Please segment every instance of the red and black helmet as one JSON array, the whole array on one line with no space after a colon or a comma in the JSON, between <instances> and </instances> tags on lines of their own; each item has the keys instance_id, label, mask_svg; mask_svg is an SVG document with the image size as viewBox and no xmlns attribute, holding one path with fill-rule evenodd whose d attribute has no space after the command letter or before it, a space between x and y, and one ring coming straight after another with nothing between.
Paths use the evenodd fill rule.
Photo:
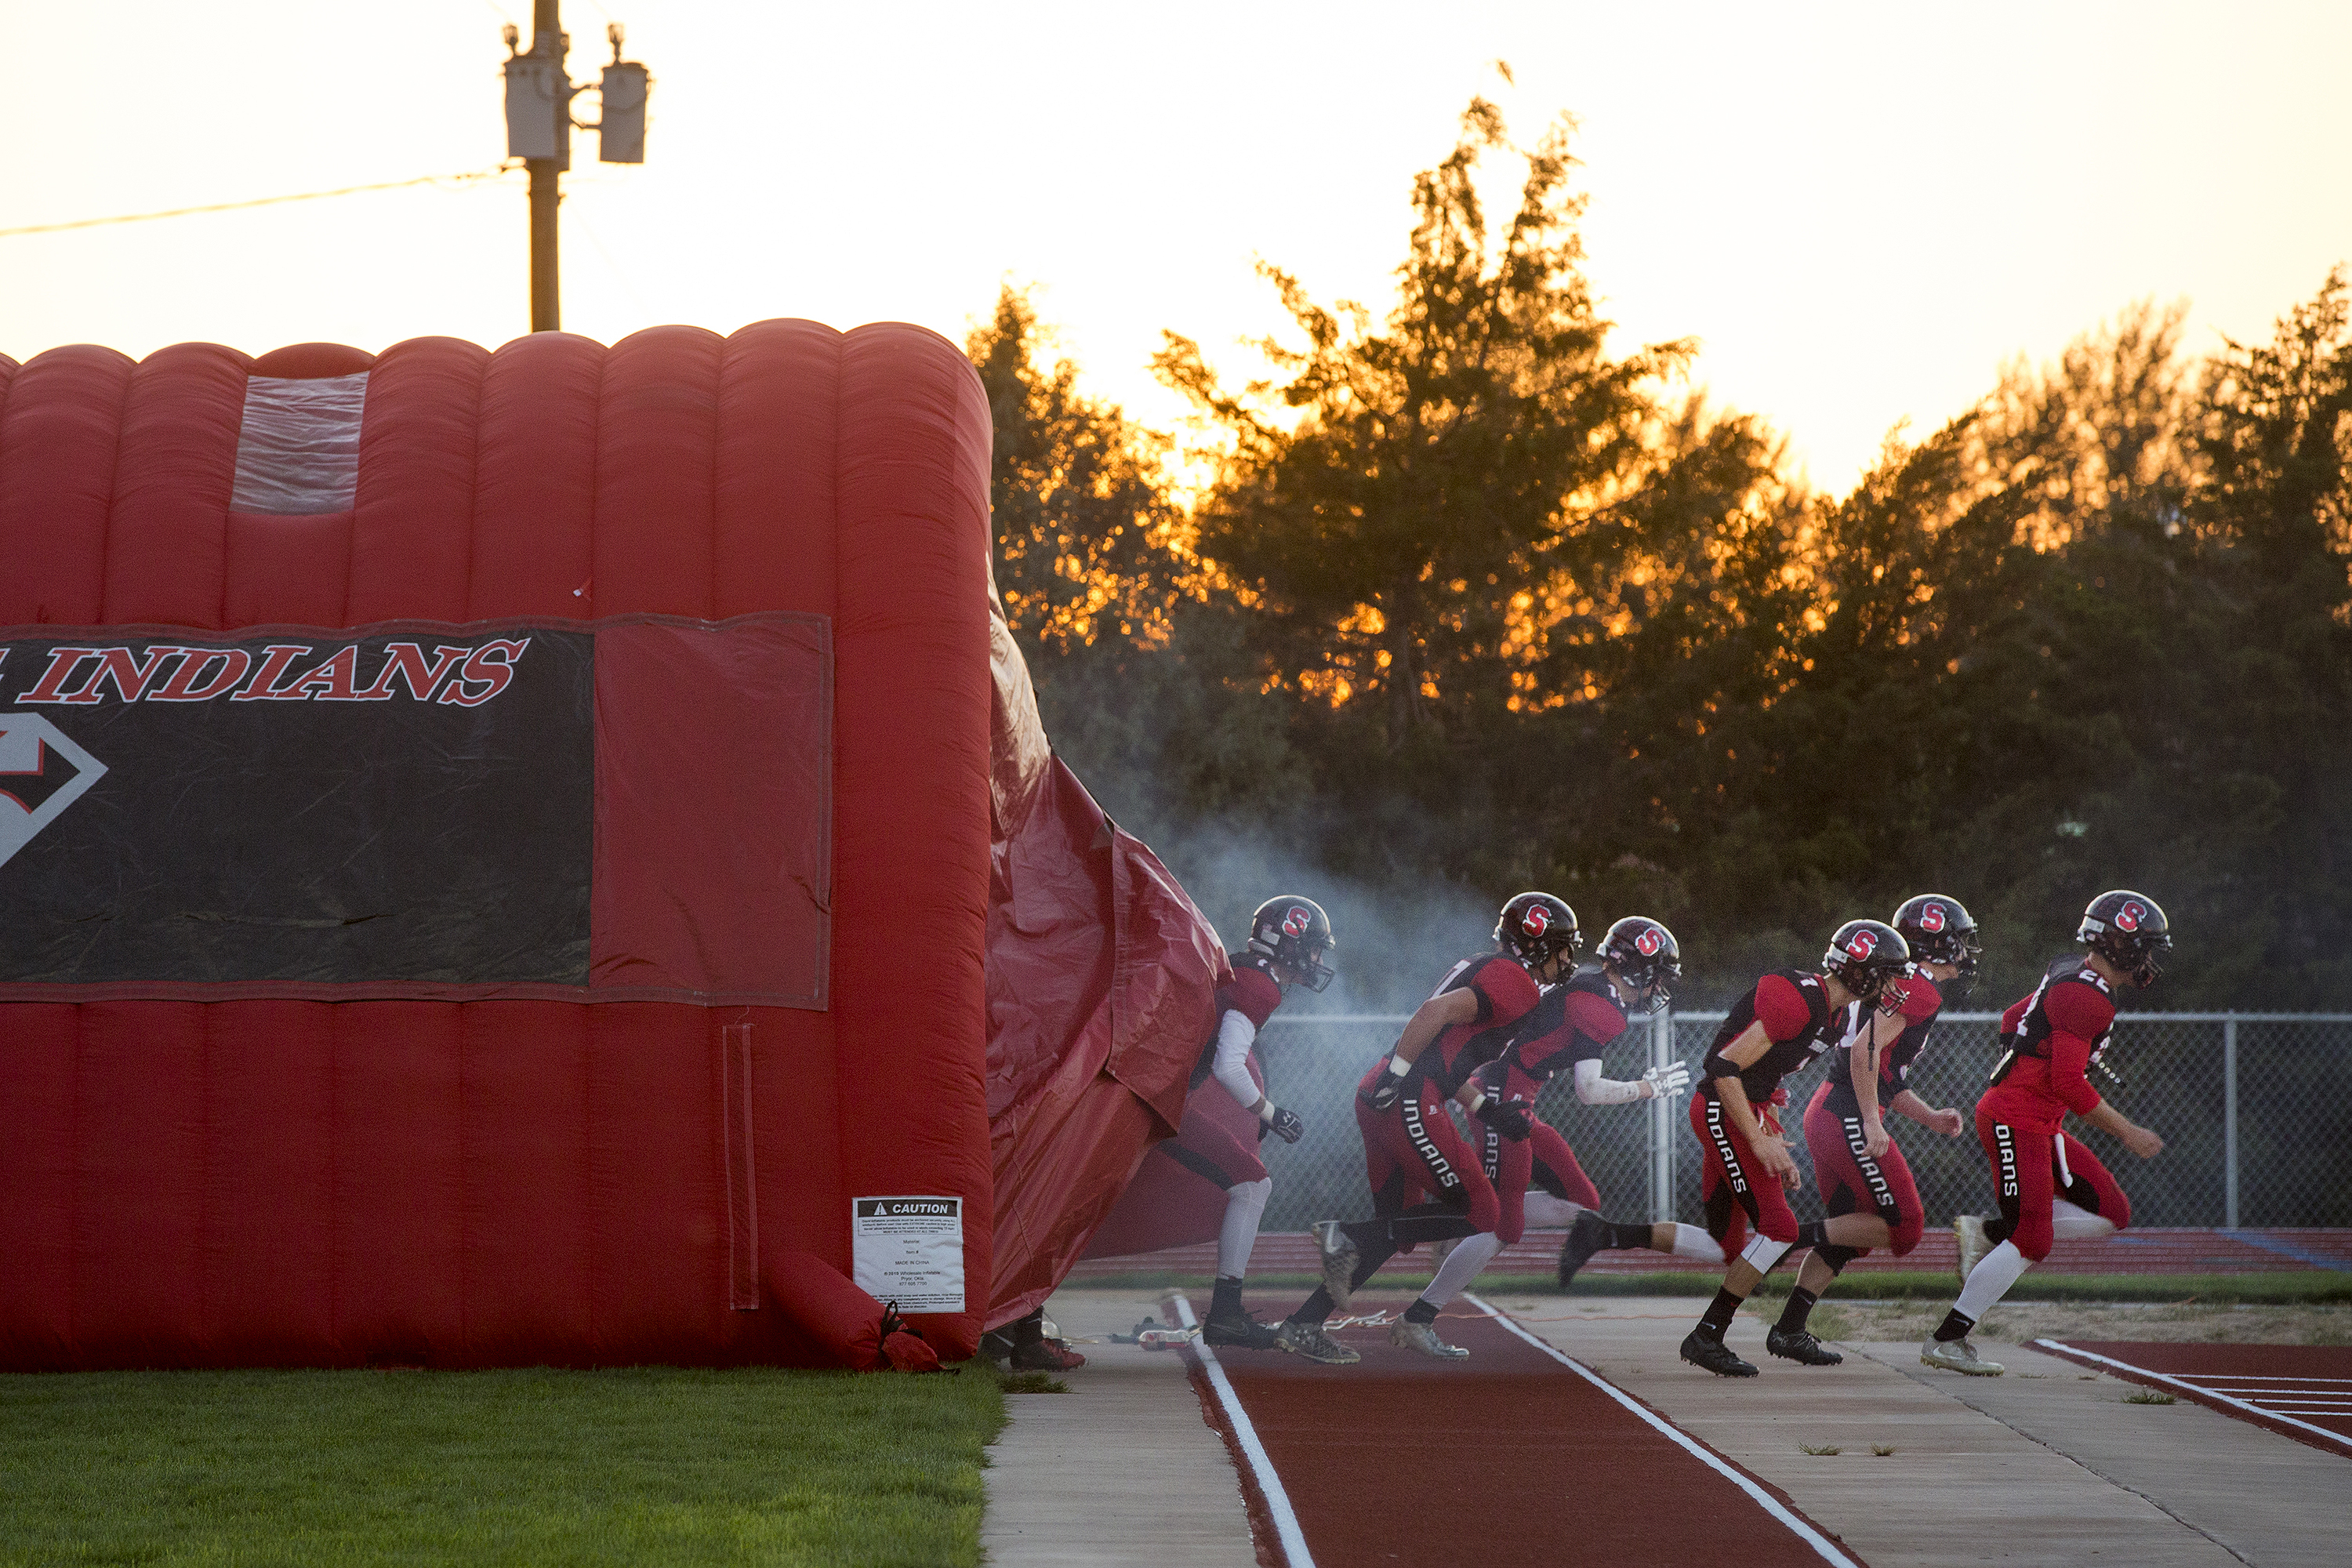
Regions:
<instances>
[{"instance_id":1,"label":"red and black helmet","mask_svg":"<svg viewBox=\"0 0 2352 1568\"><path fill-rule=\"evenodd\" d=\"M1958 900L1941 894L1924 894L1906 900L1896 910L1892 923L1908 944L1913 962L1955 964L1961 977L1974 975L1982 948L1978 924Z\"/></svg>"},{"instance_id":2,"label":"red and black helmet","mask_svg":"<svg viewBox=\"0 0 2352 1568\"><path fill-rule=\"evenodd\" d=\"M2135 891L2121 889L2105 892L2089 902L2074 937L2124 972L2137 987L2144 989L2153 984L2161 973L2158 956L2171 950L2173 943L2166 913L2155 900Z\"/></svg>"},{"instance_id":3,"label":"red and black helmet","mask_svg":"<svg viewBox=\"0 0 2352 1568\"><path fill-rule=\"evenodd\" d=\"M1492 937L1497 946L1532 972L1555 956L1570 963L1581 950L1582 941L1574 911L1564 900L1547 893L1529 891L1517 895L1504 905Z\"/></svg>"},{"instance_id":4,"label":"red and black helmet","mask_svg":"<svg viewBox=\"0 0 2352 1568\"><path fill-rule=\"evenodd\" d=\"M1336 973L1322 958L1336 944L1328 916L1317 902L1301 895L1282 895L1263 902L1253 913L1247 950L1286 973L1278 977L1319 994L1326 989Z\"/></svg>"},{"instance_id":5,"label":"red and black helmet","mask_svg":"<svg viewBox=\"0 0 2352 1568\"><path fill-rule=\"evenodd\" d=\"M1641 994L1648 1014L1654 1015L1670 1005L1673 986L1682 976L1678 943L1672 932L1661 922L1644 917L1629 916L1613 922L1595 950L1596 957Z\"/></svg>"},{"instance_id":6,"label":"red and black helmet","mask_svg":"<svg viewBox=\"0 0 2352 1568\"><path fill-rule=\"evenodd\" d=\"M1849 921L1837 929L1822 958L1822 973L1839 980L1848 992L1865 1004L1878 1000L1887 984L1912 973L1912 956L1904 936L1888 923L1869 920Z\"/></svg>"}]
</instances>

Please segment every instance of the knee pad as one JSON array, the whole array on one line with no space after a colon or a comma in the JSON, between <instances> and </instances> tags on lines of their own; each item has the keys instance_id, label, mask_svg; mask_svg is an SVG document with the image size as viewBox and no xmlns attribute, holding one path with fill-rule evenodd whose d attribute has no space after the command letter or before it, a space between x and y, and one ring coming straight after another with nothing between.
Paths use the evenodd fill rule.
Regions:
<instances>
[{"instance_id":1,"label":"knee pad","mask_svg":"<svg viewBox=\"0 0 2352 1568\"><path fill-rule=\"evenodd\" d=\"M1904 1219L1902 1223L1890 1228L1889 1250L1896 1257L1907 1256L1921 1240L1924 1229L1924 1217L1911 1216Z\"/></svg>"}]
</instances>

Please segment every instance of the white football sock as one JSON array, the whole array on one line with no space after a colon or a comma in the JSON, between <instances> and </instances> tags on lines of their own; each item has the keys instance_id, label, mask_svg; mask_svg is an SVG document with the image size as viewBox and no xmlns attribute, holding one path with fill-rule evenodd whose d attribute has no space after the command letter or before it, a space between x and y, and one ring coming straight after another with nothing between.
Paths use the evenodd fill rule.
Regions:
<instances>
[{"instance_id":1,"label":"white football sock","mask_svg":"<svg viewBox=\"0 0 2352 1568\"><path fill-rule=\"evenodd\" d=\"M1954 1309L1971 1321L1980 1321L1988 1310L1999 1301L2031 1265L2011 1241L2005 1240L1989 1251L1970 1273Z\"/></svg>"},{"instance_id":2,"label":"white football sock","mask_svg":"<svg viewBox=\"0 0 2352 1568\"><path fill-rule=\"evenodd\" d=\"M2053 1205L2053 1233L2054 1237L2071 1239L2095 1239L2115 1234L2117 1228L2113 1221L2090 1212L2065 1199L2056 1199Z\"/></svg>"},{"instance_id":3,"label":"white football sock","mask_svg":"<svg viewBox=\"0 0 2352 1568\"><path fill-rule=\"evenodd\" d=\"M1221 1226L1218 1247L1218 1275L1234 1279L1244 1278L1272 1185L1270 1177L1229 1187L1227 1206Z\"/></svg>"},{"instance_id":4,"label":"white football sock","mask_svg":"<svg viewBox=\"0 0 2352 1568\"><path fill-rule=\"evenodd\" d=\"M1493 1232L1476 1234L1457 1244L1420 1299L1442 1309L1465 1289L1502 1247L1501 1238Z\"/></svg>"},{"instance_id":5,"label":"white football sock","mask_svg":"<svg viewBox=\"0 0 2352 1568\"><path fill-rule=\"evenodd\" d=\"M1766 1236L1757 1235L1739 1256L1760 1274L1769 1274L1772 1268L1795 1244L1777 1241Z\"/></svg>"},{"instance_id":6,"label":"white football sock","mask_svg":"<svg viewBox=\"0 0 2352 1568\"><path fill-rule=\"evenodd\" d=\"M1678 1222L1674 1225L1674 1239L1672 1256L1720 1265L1727 1262L1718 1243L1702 1227Z\"/></svg>"},{"instance_id":7,"label":"white football sock","mask_svg":"<svg viewBox=\"0 0 2352 1568\"><path fill-rule=\"evenodd\" d=\"M1526 1227L1533 1229L1560 1229L1571 1226L1579 1215L1587 1211L1582 1207L1538 1189L1525 1194L1523 1212Z\"/></svg>"}]
</instances>

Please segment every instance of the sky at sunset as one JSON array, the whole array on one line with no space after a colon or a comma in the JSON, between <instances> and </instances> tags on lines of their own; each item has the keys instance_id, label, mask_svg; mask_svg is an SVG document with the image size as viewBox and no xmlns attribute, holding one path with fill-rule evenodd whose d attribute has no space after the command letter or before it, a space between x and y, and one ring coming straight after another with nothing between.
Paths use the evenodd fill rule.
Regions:
<instances>
[{"instance_id":1,"label":"sky at sunset","mask_svg":"<svg viewBox=\"0 0 2352 1568\"><path fill-rule=\"evenodd\" d=\"M656 78L646 163L607 167L579 135L564 208L564 326L608 342L646 325L683 321L723 331L767 316L915 321L960 340L1006 279L1028 284L1092 390L1163 425L1178 412L1145 368L1163 328L1200 339L1214 363L1246 369L1237 341L1282 324L1255 257L1294 271L1316 296L1386 307L1407 234L1411 176L1444 156L1469 97L1492 96L1528 142L1562 110L1578 116L1589 277L1621 333L1615 346L1689 334L1702 342L1694 378L1719 401L1767 416L1818 485L1843 489L1898 420L1924 429L1963 409L2015 354L2042 360L2136 299L2189 300L2192 352L2260 334L2352 252L2351 5L1868 5L1318 4L806 5L649 0L565 0L574 78L593 78L614 17ZM0 0L12 83L0 109L0 229L494 167L503 153L499 25L530 22L529 0L61 5ZM253 352L318 338L373 348L434 332L496 344L527 329L525 204L519 173L496 180L0 240L0 353L93 340L135 353L206 338Z\"/></svg>"}]
</instances>

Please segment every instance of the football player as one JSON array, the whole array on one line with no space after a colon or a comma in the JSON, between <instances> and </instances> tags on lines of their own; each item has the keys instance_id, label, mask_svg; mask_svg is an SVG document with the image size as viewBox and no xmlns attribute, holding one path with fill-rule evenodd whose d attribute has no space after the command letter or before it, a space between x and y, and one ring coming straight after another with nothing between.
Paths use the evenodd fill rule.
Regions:
<instances>
[{"instance_id":1,"label":"football player","mask_svg":"<svg viewBox=\"0 0 2352 1568\"><path fill-rule=\"evenodd\" d=\"M1242 1306L1241 1291L1272 1184L1259 1154L1209 1115L1198 1093L1209 1079L1258 1120L1260 1139L1270 1133L1295 1144L1304 1134L1303 1120L1268 1099L1254 1049L1256 1035L1282 1003L1285 985L1323 992L1336 973L1324 960L1336 944L1328 916L1318 902L1302 895L1283 895L1265 901L1253 913L1245 949L1230 956L1232 978L1216 991L1213 1007L1216 1022L1192 1070L1184 1116L1176 1137L1155 1144L1145 1159L1167 1159L1226 1193L1226 1205L1219 1233L1217 1278L1202 1335L1211 1345L1264 1350L1276 1349L1276 1329L1253 1320ZM1042 1310L1012 1325L1010 1364L1016 1370L1065 1371L1086 1364L1083 1353L1042 1333Z\"/></svg>"},{"instance_id":2,"label":"football player","mask_svg":"<svg viewBox=\"0 0 2352 1568\"><path fill-rule=\"evenodd\" d=\"M2111 1235L2129 1226L2129 1201L2089 1148L2062 1129L2069 1110L2116 1136L2136 1156L2151 1159L2165 1147L2159 1135L2131 1121L2087 1083L2086 1068L2100 1059L2110 1039L2117 987L2145 990L2159 978L2159 956L2173 947L2167 916L2153 900L2127 889L2103 893L2088 904L2074 938L2086 951L2054 961L2035 990L2004 1012L2000 1058L1974 1117L1999 1192L2000 1216L1959 1230L1966 1247L1971 1227L1983 1253L1967 1265L1960 1298L1920 1351L1923 1363L1971 1375L1999 1375L2003 1367L1979 1357L1968 1335L2030 1265L2045 1258L2055 1237L2091 1238Z\"/></svg>"},{"instance_id":3,"label":"football player","mask_svg":"<svg viewBox=\"0 0 2352 1568\"><path fill-rule=\"evenodd\" d=\"M1940 987L1973 975L1981 948L1977 924L1957 899L1927 893L1901 904L1891 921L1909 948L1916 972L1887 985L1894 1007L1849 1007L1844 1049L1832 1053L1828 1072L1804 1114L1805 1141L1826 1215L1859 1215L1869 1231L1851 1243L1827 1242L1811 1249L1778 1322L1768 1333L1767 1349L1775 1355L1814 1364L1832 1364L1843 1358L1822 1347L1807 1328L1810 1310L1851 1260L1879 1246L1905 1257L1916 1246L1924 1228L1924 1212L1908 1163L1884 1127L1882 1109L1895 1110L1948 1137L1959 1137L1965 1124L1960 1110L1930 1107L1907 1087L1907 1079L1943 1004Z\"/></svg>"},{"instance_id":4,"label":"football player","mask_svg":"<svg viewBox=\"0 0 2352 1568\"><path fill-rule=\"evenodd\" d=\"M1564 984L1547 989L1500 1058L1477 1071L1480 1087L1490 1097L1534 1101L1546 1082L1571 1063L1574 1093L1583 1105L1612 1105L1671 1099L1688 1089L1690 1070L1681 1062L1650 1068L1638 1079L1619 1081L1602 1076L1604 1052L1627 1031L1629 1014L1648 1017L1666 1008L1681 972L1678 943L1665 925L1645 917L1628 916L1612 924L1594 951L1594 962L1580 966ZM1561 1133L1538 1116L1526 1141L1508 1139L1491 1128L1484 1138L1484 1163L1502 1207L1495 1250L1517 1241L1527 1229L1570 1229L1571 1238L1593 1231L1609 1246L1620 1230L1639 1229L1630 1246L1649 1247L1661 1230L1670 1251L1684 1230L1707 1258L1719 1261L1721 1254L1696 1226L1617 1226L1598 1215L1599 1194ZM1454 1217L1453 1236L1471 1237L1468 1219Z\"/></svg>"},{"instance_id":5,"label":"football player","mask_svg":"<svg viewBox=\"0 0 2352 1568\"><path fill-rule=\"evenodd\" d=\"M1705 1059L1690 1114L1703 1150L1702 1189L1708 1231L1728 1266L1723 1285L1678 1352L1683 1359L1721 1376L1754 1376L1758 1370L1727 1347L1723 1339L1739 1305L1781 1257L1797 1245L1857 1244L1874 1219L1852 1214L1799 1226L1783 1195L1801 1184L1801 1174L1783 1142L1771 1107L1785 1101L1781 1079L1843 1039L1848 1008L1895 1005L1888 986L1910 973L1909 952L1902 935L1885 922L1857 919L1838 927L1818 973L1792 970L1768 974L1729 1011ZM1747 1241L1750 1225L1760 1234Z\"/></svg>"},{"instance_id":6,"label":"football player","mask_svg":"<svg viewBox=\"0 0 2352 1568\"><path fill-rule=\"evenodd\" d=\"M1395 1045L1362 1079L1355 1101L1377 1218L1348 1226L1320 1226L1326 1247L1326 1279L1279 1328L1281 1347L1318 1361L1342 1364L1361 1359L1322 1331L1330 1312L1399 1248L1444 1235L1444 1213L1406 1217L1407 1207L1424 1191L1468 1219L1475 1234L1491 1234L1500 1222L1500 1205L1476 1150L1458 1132L1444 1105L1449 1099L1506 1138L1525 1139L1532 1127L1527 1102L1489 1096L1475 1079L1475 1071L1500 1055L1522 1018L1538 1004L1539 985L1554 983L1571 968L1581 943L1575 914L1563 900L1545 893L1527 891L1505 904L1492 936L1496 950L1457 962L1409 1021ZM1486 1259L1465 1243L1391 1330L1391 1342L1442 1358L1458 1358L1466 1352L1440 1340L1433 1326L1438 1310L1474 1277Z\"/></svg>"},{"instance_id":7,"label":"football player","mask_svg":"<svg viewBox=\"0 0 2352 1568\"><path fill-rule=\"evenodd\" d=\"M1317 902L1301 895L1283 895L1265 901L1254 911L1245 951L1232 956L1233 980L1216 994L1218 1024L1192 1075L1193 1091L1213 1077L1224 1092L1258 1120L1260 1140L1270 1133L1294 1144L1305 1134L1301 1118L1270 1100L1253 1049L1256 1035L1281 1004L1286 984L1321 993L1336 973L1324 960L1336 944L1328 915ZM1253 1321L1241 1305L1242 1286L1273 1184L1257 1152L1197 1110L1191 1098L1178 1137L1155 1145L1154 1155L1173 1160L1226 1191L1227 1203L1219 1235L1217 1279L1202 1336L1212 1345L1268 1350L1276 1348L1276 1328Z\"/></svg>"}]
</instances>

